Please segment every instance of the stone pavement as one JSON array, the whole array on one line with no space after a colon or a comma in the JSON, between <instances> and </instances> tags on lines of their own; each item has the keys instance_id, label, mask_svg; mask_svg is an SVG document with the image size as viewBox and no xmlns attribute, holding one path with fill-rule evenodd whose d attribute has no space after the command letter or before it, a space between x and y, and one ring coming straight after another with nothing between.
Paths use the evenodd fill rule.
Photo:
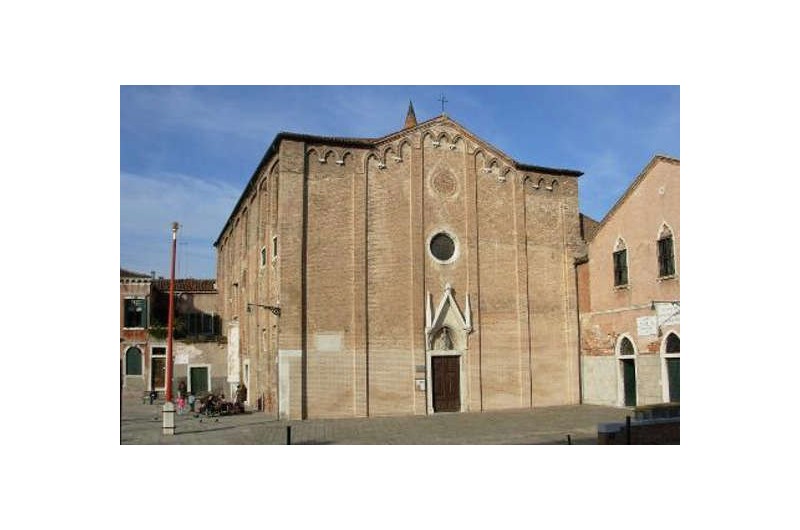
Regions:
<instances>
[{"instance_id":1,"label":"stone pavement","mask_svg":"<svg viewBox=\"0 0 800 530\"><path fill-rule=\"evenodd\" d=\"M257 412L216 418L195 417L191 414L176 415L175 435L167 436L162 435L161 402L151 405L142 403L141 399L125 399L122 404L120 428L120 444L125 445L158 444L250 445L255 444L284 445L287 440L287 426L291 426L291 444L296 445L325 444L397 444L406 445L467 444L482 445L505 444L566 444L568 434L573 444L597 444L597 424L623 420L633 413L626 409L587 405L553 407L495 412L454 413L429 416L417 416L287 421L279 421Z\"/></svg>"}]
</instances>

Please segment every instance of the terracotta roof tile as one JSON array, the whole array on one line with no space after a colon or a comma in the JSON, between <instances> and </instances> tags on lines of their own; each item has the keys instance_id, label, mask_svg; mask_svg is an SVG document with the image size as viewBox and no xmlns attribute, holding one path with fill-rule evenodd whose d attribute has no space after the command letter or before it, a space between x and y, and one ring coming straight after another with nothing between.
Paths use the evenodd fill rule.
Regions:
<instances>
[{"instance_id":1,"label":"terracotta roof tile","mask_svg":"<svg viewBox=\"0 0 800 530\"><path fill-rule=\"evenodd\" d=\"M200 279L189 278L185 279L175 279L175 292L215 292L216 290L215 283L217 282L213 279ZM168 292L170 287L170 279L159 279L153 281L153 287L160 291Z\"/></svg>"}]
</instances>

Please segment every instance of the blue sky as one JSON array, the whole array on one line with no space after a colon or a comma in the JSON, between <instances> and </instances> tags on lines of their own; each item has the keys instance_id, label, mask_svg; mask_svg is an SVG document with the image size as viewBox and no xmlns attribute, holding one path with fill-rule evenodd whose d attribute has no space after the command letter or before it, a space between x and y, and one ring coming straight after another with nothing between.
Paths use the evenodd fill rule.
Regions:
<instances>
[{"instance_id":1,"label":"blue sky","mask_svg":"<svg viewBox=\"0 0 800 530\"><path fill-rule=\"evenodd\" d=\"M447 115L519 162L584 171L579 183L581 212L600 220L655 153L680 157L680 99L678 86L122 86L120 92L120 267L169 276L170 222L180 221L177 275L181 277L215 277L214 242L264 152L278 132L285 131L332 136L379 137L402 128L409 100L413 101L419 122L441 114L440 94L445 93Z\"/></svg>"}]
</instances>

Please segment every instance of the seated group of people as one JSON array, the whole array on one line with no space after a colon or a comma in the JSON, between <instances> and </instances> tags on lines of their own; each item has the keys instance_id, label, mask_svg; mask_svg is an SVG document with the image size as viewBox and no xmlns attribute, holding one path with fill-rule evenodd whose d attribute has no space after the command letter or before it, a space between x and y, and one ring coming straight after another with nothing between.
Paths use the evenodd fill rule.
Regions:
<instances>
[{"instance_id":1,"label":"seated group of people","mask_svg":"<svg viewBox=\"0 0 800 530\"><path fill-rule=\"evenodd\" d=\"M246 401L246 388L243 384L238 386L236 394L236 400L232 402L225 400L225 395L221 393L218 395L211 393L204 399L200 403L199 413L209 415L220 415L241 413L245 412L244 402Z\"/></svg>"}]
</instances>

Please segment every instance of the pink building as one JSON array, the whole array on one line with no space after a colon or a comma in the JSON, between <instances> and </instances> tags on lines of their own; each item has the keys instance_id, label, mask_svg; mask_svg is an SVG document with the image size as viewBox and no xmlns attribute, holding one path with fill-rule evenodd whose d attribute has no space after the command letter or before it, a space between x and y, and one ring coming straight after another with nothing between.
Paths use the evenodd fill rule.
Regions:
<instances>
[{"instance_id":1,"label":"pink building","mask_svg":"<svg viewBox=\"0 0 800 530\"><path fill-rule=\"evenodd\" d=\"M577 265L579 298L581 381L583 403L619 406L631 406L680 401L680 160L671 157L656 155L598 225L584 216L582 226L587 244L588 258Z\"/></svg>"}]
</instances>

